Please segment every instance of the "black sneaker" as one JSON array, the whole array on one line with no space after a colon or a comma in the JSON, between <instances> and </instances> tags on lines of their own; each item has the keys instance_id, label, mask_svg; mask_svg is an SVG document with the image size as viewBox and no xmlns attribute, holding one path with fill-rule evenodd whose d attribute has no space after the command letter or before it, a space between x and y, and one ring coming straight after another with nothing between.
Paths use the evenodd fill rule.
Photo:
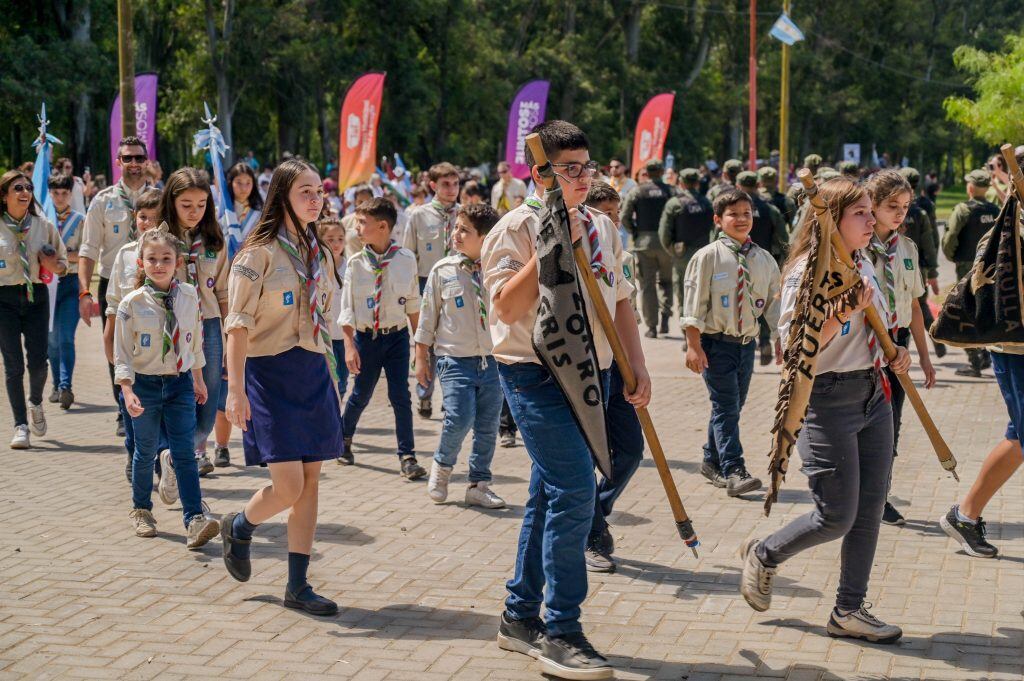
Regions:
<instances>
[{"instance_id":1,"label":"black sneaker","mask_svg":"<svg viewBox=\"0 0 1024 681\"><path fill-rule=\"evenodd\" d=\"M546 638L546 628L541 619L537 617L518 620L510 618L507 613L502 612L497 637L498 647L504 650L526 654L536 659L539 655L542 641Z\"/></svg>"},{"instance_id":2,"label":"black sneaker","mask_svg":"<svg viewBox=\"0 0 1024 681\"><path fill-rule=\"evenodd\" d=\"M614 542L607 527L601 534L589 536L585 549L585 560L587 572L604 573L613 573L616 569L616 565L612 556L614 549Z\"/></svg>"},{"instance_id":3,"label":"black sneaker","mask_svg":"<svg viewBox=\"0 0 1024 681\"><path fill-rule=\"evenodd\" d=\"M933 341L935 353L938 358L943 358L947 353L947 349L945 344L939 343Z\"/></svg>"},{"instance_id":4,"label":"black sneaker","mask_svg":"<svg viewBox=\"0 0 1024 681\"><path fill-rule=\"evenodd\" d=\"M432 417L432 404L430 398L420 398L418 405L418 413L421 418L428 419Z\"/></svg>"},{"instance_id":5,"label":"black sneaker","mask_svg":"<svg viewBox=\"0 0 1024 681\"><path fill-rule=\"evenodd\" d=\"M128 453L127 457L127 461L125 467L125 474L128 484L131 485L132 483L132 463L133 457L131 453Z\"/></svg>"},{"instance_id":6,"label":"black sneaker","mask_svg":"<svg viewBox=\"0 0 1024 681\"><path fill-rule=\"evenodd\" d=\"M726 478L726 487L728 496L733 497L762 489L762 481L756 477L752 477L743 465L732 468Z\"/></svg>"},{"instance_id":7,"label":"black sneaker","mask_svg":"<svg viewBox=\"0 0 1024 681\"><path fill-rule=\"evenodd\" d=\"M981 370L968 366L956 370L954 375L961 376L979 378L981 377Z\"/></svg>"},{"instance_id":8,"label":"black sneaker","mask_svg":"<svg viewBox=\"0 0 1024 681\"><path fill-rule=\"evenodd\" d=\"M230 454L227 447L216 446L213 465L219 468L230 467Z\"/></svg>"},{"instance_id":9,"label":"black sneaker","mask_svg":"<svg viewBox=\"0 0 1024 681\"><path fill-rule=\"evenodd\" d=\"M59 406L63 410L67 410L74 404L75 398L74 394L68 387L60 390L58 397Z\"/></svg>"},{"instance_id":10,"label":"black sneaker","mask_svg":"<svg viewBox=\"0 0 1024 681\"><path fill-rule=\"evenodd\" d=\"M352 449L352 438L343 438L343 449L337 460L338 465L354 465L354 455Z\"/></svg>"},{"instance_id":11,"label":"black sneaker","mask_svg":"<svg viewBox=\"0 0 1024 681\"><path fill-rule=\"evenodd\" d=\"M516 446L516 434L510 431L507 431L499 433L500 443L503 448L511 448Z\"/></svg>"},{"instance_id":12,"label":"black sneaker","mask_svg":"<svg viewBox=\"0 0 1024 681\"><path fill-rule=\"evenodd\" d=\"M986 525L981 517L974 523L960 521L958 517L958 506L954 505L947 514L940 519L940 526L948 535L960 544L962 549L970 556L988 558L995 557L999 550L986 540Z\"/></svg>"},{"instance_id":13,"label":"black sneaker","mask_svg":"<svg viewBox=\"0 0 1024 681\"><path fill-rule=\"evenodd\" d=\"M423 467L419 465L415 456L407 456L401 459L401 463L400 472L402 476L409 480L414 480L422 478L426 476L427 472Z\"/></svg>"},{"instance_id":14,"label":"black sneaker","mask_svg":"<svg viewBox=\"0 0 1024 681\"><path fill-rule=\"evenodd\" d=\"M656 329L650 326L645 333L645 338L657 338L658 334Z\"/></svg>"},{"instance_id":15,"label":"black sneaker","mask_svg":"<svg viewBox=\"0 0 1024 681\"><path fill-rule=\"evenodd\" d=\"M542 641L539 659L543 673L562 679L600 680L613 678L613 670L607 659L596 651L582 632L575 632L556 637L548 636Z\"/></svg>"},{"instance_id":16,"label":"black sneaker","mask_svg":"<svg viewBox=\"0 0 1024 681\"><path fill-rule=\"evenodd\" d=\"M660 318L660 322L659 331L662 334L669 334L669 315L662 314Z\"/></svg>"},{"instance_id":17,"label":"black sneaker","mask_svg":"<svg viewBox=\"0 0 1024 681\"><path fill-rule=\"evenodd\" d=\"M122 418L119 414L116 420L116 430L115 432L117 437L125 437L125 428L124 423Z\"/></svg>"},{"instance_id":18,"label":"black sneaker","mask_svg":"<svg viewBox=\"0 0 1024 681\"><path fill-rule=\"evenodd\" d=\"M904 517L890 502L886 501L881 520L883 524L894 526L903 526L906 522Z\"/></svg>"},{"instance_id":19,"label":"black sneaker","mask_svg":"<svg viewBox=\"0 0 1024 681\"><path fill-rule=\"evenodd\" d=\"M710 481L713 486L717 488L726 488L726 481L720 470L710 463L704 462L701 466L701 473L706 479Z\"/></svg>"}]
</instances>

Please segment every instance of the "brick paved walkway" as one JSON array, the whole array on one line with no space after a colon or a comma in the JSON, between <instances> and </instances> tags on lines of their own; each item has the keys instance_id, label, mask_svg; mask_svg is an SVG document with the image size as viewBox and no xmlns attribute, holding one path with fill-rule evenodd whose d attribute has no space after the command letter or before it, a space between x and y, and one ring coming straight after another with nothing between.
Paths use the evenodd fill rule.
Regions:
<instances>
[{"instance_id":1,"label":"brick paved walkway","mask_svg":"<svg viewBox=\"0 0 1024 681\"><path fill-rule=\"evenodd\" d=\"M510 509L492 512L467 509L461 502L466 466L460 461L449 505L433 506L423 485L398 478L390 410L379 393L364 417L352 469L326 463L321 484L320 522L309 576L318 590L340 602L341 612L335 619L313 619L282 607L286 545L283 517L263 525L254 540L253 580L236 584L223 569L217 542L194 554L185 550L180 510L157 505L158 539L134 538L127 517L130 501L96 329L79 328L78 404L66 414L47 404L51 433L26 453L6 449L11 424L7 406L0 408L0 678L190 678L537 679L540 668L524 656L503 652L493 642L506 580L510 573L529 471L524 449L497 450L495 489L510 501ZM954 378L963 353L954 351L940 364L942 384L924 397L960 462L961 484L942 474L909 405L892 494L909 523L903 528L882 527L870 592L877 615L904 627L906 637L895 647L833 641L823 630L836 587L838 544L825 545L789 561L780 572L772 610L758 615L739 597L737 547L747 536L764 534L809 509L804 477L794 471L770 519L763 518L760 493L747 500L728 499L696 474L709 406L703 384L682 367L677 335L646 343L657 395L652 409L685 502L704 542L697 561L678 539L655 471L647 459L611 517L620 565L619 573L592 577L583 621L598 649L609 655L621 679L1021 679L1024 674L1024 497L1018 476L986 509L992 541L1002 550L999 560L972 559L957 551L935 522L973 481L983 456L1002 433L1007 416L990 373L980 380ZM762 473L778 374L757 369L742 429L752 470ZM267 477L265 471L232 466L203 481L204 494L216 514L235 511ZM416 438L422 453L436 444L439 422L416 419Z\"/></svg>"}]
</instances>

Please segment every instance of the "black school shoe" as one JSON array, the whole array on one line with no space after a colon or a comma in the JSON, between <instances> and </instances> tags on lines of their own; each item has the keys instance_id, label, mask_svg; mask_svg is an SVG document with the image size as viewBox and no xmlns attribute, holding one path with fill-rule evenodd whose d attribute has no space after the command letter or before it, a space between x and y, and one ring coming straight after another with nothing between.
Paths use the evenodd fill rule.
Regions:
<instances>
[{"instance_id":1,"label":"black school shoe","mask_svg":"<svg viewBox=\"0 0 1024 681\"><path fill-rule=\"evenodd\" d=\"M343 449L337 460L338 465L354 465L354 455L352 449L352 438L343 438Z\"/></svg>"},{"instance_id":2,"label":"black school shoe","mask_svg":"<svg viewBox=\"0 0 1024 681\"><path fill-rule=\"evenodd\" d=\"M497 638L498 647L504 650L526 654L536 659L539 655L542 641L546 638L546 628L540 617L535 617L518 620L510 618L504 611L501 616Z\"/></svg>"},{"instance_id":3,"label":"black school shoe","mask_svg":"<svg viewBox=\"0 0 1024 681\"><path fill-rule=\"evenodd\" d=\"M663 334L669 334L669 315L663 314L660 317L659 333Z\"/></svg>"},{"instance_id":4,"label":"black school shoe","mask_svg":"<svg viewBox=\"0 0 1024 681\"><path fill-rule=\"evenodd\" d=\"M234 579L243 582L248 581L251 575L251 562L249 558L243 559L237 558L232 551L232 544L246 545L251 544L251 540L236 539L232 535L233 521L238 514L230 513L222 516L220 531L223 549L223 559L227 570Z\"/></svg>"},{"instance_id":5,"label":"black school shoe","mask_svg":"<svg viewBox=\"0 0 1024 681\"><path fill-rule=\"evenodd\" d=\"M426 476L427 472L423 467L419 465L415 456L412 455L401 458L400 474L405 478L409 480L416 480Z\"/></svg>"},{"instance_id":6,"label":"black school shoe","mask_svg":"<svg viewBox=\"0 0 1024 681\"><path fill-rule=\"evenodd\" d=\"M906 522L904 517L890 502L886 501L883 511L881 522L884 524L892 526L903 526Z\"/></svg>"},{"instance_id":7,"label":"black school shoe","mask_svg":"<svg viewBox=\"0 0 1024 681\"><path fill-rule=\"evenodd\" d=\"M995 557L998 553L998 549L987 541L985 523L981 517L974 523L960 521L958 517L958 506L954 505L940 520L940 525L945 533L959 543L961 547L967 554L975 557L990 558Z\"/></svg>"},{"instance_id":8,"label":"black school shoe","mask_svg":"<svg viewBox=\"0 0 1024 681\"><path fill-rule=\"evenodd\" d=\"M542 641L539 659L543 672L557 678L580 680L600 680L613 678L613 670L607 659L596 651L582 632L574 632L557 637L548 636Z\"/></svg>"},{"instance_id":9,"label":"black school shoe","mask_svg":"<svg viewBox=\"0 0 1024 681\"><path fill-rule=\"evenodd\" d=\"M332 616L338 614L338 607L335 602L315 593L307 582L296 594L286 587L285 595L283 603L286 607L302 610L310 614L320 616Z\"/></svg>"},{"instance_id":10,"label":"black school shoe","mask_svg":"<svg viewBox=\"0 0 1024 681\"><path fill-rule=\"evenodd\" d=\"M213 465L218 468L230 467L230 454L227 447L216 447Z\"/></svg>"}]
</instances>

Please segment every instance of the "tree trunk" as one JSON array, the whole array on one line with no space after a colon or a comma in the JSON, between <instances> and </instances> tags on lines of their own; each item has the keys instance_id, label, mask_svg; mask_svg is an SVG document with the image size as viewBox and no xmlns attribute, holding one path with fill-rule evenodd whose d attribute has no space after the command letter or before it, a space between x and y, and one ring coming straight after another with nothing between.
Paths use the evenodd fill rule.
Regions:
<instances>
[{"instance_id":1,"label":"tree trunk","mask_svg":"<svg viewBox=\"0 0 1024 681\"><path fill-rule=\"evenodd\" d=\"M233 32L234 0L224 0L223 28L218 32L216 24L214 0L205 0L205 21L210 55L214 73L218 97L216 114L218 126L228 147L224 161L225 167L230 167L234 159L232 119L236 101L232 96L232 86L227 69Z\"/></svg>"},{"instance_id":2,"label":"tree trunk","mask_svg":"<svg viewBox=\"0 0 1024 681\"><path fill-rule=\"evenodd\" d=\"M88 149L88 141L89 119L91 112L91 96L88 90L82 90L74 107L74 118L75 124L73 150L74 167L78 169L79 174L89 158ZM77 5L74 15L74 24L72 29L71 38L72 43L82 45L90 43L91 21L91 8L89 0L84 0Z\"/></svg>"},{"instance_id":3,"label":"tree trunk","mask_svg":"<svg viewBox=\"0 0 1024 681\"><path fill-rule=\"evenodd\" d=\"M325 169L327 165L334 158L336 158L333 148L332 139L329 128L326 107L326 95L321 83L318 81L315 94L317 123L320 137L321 152L323 156L323 166Z\"/></svg>"},{"instance_id":4,"label":"tree trunk","mask_svg":"<svg viewBox=\"0 0 1024 681\"><path fill-rule=\"evenodd\" d=\"M626 59L628 64L636 64L639 54L640 30L640 20L642 9L641 3L637 0L633 0L626 14L624 28L626 52Z\"/></svg>"},{"instance_id":5,"label":"tree trunk","mask_svg":"<svg viewBox=\"0 0 1024 681\"><path fill-rule=\"evenodd\" d=\"M574 119L575 98L577 91L577 81L571 70L566 76L563 86L561 101L561 115L564 120L570 120ZM566 11L563 29L563 40L570 43L576 32L576 0L566 0Z\"/></svg>"}]
</instances>

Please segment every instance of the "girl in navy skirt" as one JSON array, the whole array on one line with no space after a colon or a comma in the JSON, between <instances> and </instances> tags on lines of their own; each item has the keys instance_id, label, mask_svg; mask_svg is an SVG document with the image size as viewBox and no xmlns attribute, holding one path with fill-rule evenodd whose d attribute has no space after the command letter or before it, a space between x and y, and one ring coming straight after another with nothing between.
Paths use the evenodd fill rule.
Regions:
<instances>
[{"instance_id":1,"label":"girl in navy skirt","mask_svg":"<svg viewBox=\"0 0 1024 681\"><path fill-rule=\"evenodd\" d=\"M306 162L294 159L283 162L274 172L262 215L230 267L228 314L225 320L227 343L228 394L225 413L230 423L242 429L245 464L268 466L272 483L258 491L239 514L228 514L221 523L225 565L232 576L242 582L250 578L250 540L257 525L288 509L289 575L284 604L319 616L337 613L336 603L315 593L306 578L317 516L318 482L322 461L337 457L342 448L340 409L334 385L334 359L328 324L334 294L339 287L331 251L319 240L314 226L324 203L323 185L317 171Z\"/></svg>"}]
</instances>

